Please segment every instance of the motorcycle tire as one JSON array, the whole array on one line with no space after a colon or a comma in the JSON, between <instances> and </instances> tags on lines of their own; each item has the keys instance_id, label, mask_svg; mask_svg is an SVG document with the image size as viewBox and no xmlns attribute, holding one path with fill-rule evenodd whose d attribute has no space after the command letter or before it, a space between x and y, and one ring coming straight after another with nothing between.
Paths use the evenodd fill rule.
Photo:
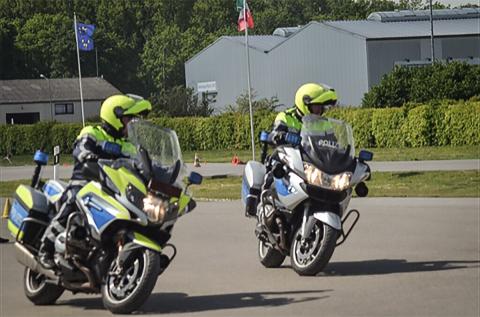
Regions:
<instances>
[{"instance_id":1,"label":"motorcycle tire","mask_svg":"<svg viewBox=\"0 0 480 317\"><path fill-rule=\"evenodd\" d=\"M113 262L109 272L102 286L101 290L104 306L113 313L124 314L130 313L138 309L149 297L156 283L157 278L159 274L160 264L160 257L158 253L148 249L143 249L136 254L130 265L122 270L122 276L119 276L111 274L115 267L115 259Z\"/></svg>"},{"instance_id":2,"label":"motorcycle tire","mask_svg":"<svg viewBox=\"0 0 480 317\"><path fill-rule=\"evenodd\" d=\"M33 271L30 268L26 267L24 271L24 291L26 296L30 301L36 305L47 305L54 304L59 297L63 294L65 288L52 284L46 283L46 277L43 275Z\"/></svg>"},{"instance_id":3,"label":"motorcycle tire","mask_svg":"<svg viewBox=\"0 0 480 317\"><path fill-rule=\"evenodd\" d=\"M268 268L276 268L280 267L283 262L285 258L285 256L281 254L278 250L276 250L267 246L266 246L264 242L260 240L258 240L258 254L260 261L262 265Z\"/></svg>"},{"instance_id":4,"label":"motorcycle tire","mask_svg":"<svg viewBox=\"0 0 480 317\"><path fill-rule=\"evenodd\" d=\"M302 244L301 235L301 226L295 231L294 238L291 244L291 253L290 251L292 269L300 275L308 276L312 276L317 274L325 268L334 252L339 231L317 220L311 232L308 240L312 240L317 241L315 245L310 248L314 249L308 259L303 262L299 258L306 250L311 251L304 245L309 243L309 242Z\"/></svg>"}]
</instances>

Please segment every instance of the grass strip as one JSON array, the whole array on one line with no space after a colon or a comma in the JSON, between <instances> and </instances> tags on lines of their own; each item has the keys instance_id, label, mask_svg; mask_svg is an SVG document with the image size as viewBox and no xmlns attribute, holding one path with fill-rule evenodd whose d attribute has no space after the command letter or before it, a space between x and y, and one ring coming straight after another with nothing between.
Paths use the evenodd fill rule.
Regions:
<instances>
[{"instance_id":1,"label":"grass strip","mask_svg":"<svg viewBox=\"0 0 480 317\"><path fill-rule=\"evenodd\" d=\"M374 172L370 181L366 182L369 189L369 193L368 197L480 197L480 171L428 171L426 172ZM192 187L194 197L205 199L240 199L241 177L229 177L225 179L206 179L201 186Z\"/></svg>"},{"instance_id":2,"label":"grass strip","mask_svg":"<svg viewBox=\"0 0 480 317\"><path fill-rule=\"evenodd\" d=\"M374 152L374 161L405 161L428 160L448 160L471 159L480 159L480 146L442 146L440 147L403 148L368 148L367 150ZM230 162L235 153L243 161L247 161L251 159L251 150L219 150L217 151L197 151L201 161L214 163L225 162ZM185 161L192 163L194 158L195 152L184 152L183 156ZM261 153L261 149L256 149L257 160L259 160ZM360 150L360 148L357 148L357 155Z\"/></svg>"},{"instance_id":3,"label":"grass strip","mask_svg":"<svg viewBox=\"0 0 480 317\"><path fill-rule=\"evenodd\" d=\"M374 172L371 180L366 183L369 188L369 197L480 197L480 171L429 171L427 172ZM194 185L190 187L194 197L199 200L231 200L240 199L241 181L241 177L228 177L226 178L205 178L201 185ZM16 187L20 184L29 184L29 180L0 182L0 197L11 197Z\"/></svg>"}]
</instances>

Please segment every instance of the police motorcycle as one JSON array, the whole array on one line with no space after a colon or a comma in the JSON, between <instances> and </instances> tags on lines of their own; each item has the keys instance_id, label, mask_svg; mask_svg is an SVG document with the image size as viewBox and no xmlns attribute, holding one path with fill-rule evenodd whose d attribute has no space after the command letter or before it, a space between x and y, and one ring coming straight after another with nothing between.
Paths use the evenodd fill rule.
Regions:
<instances>
[{"instance_id":1,"label":"police motorcycle","mask_svg":"<svg viewBox=\"0 0 480 317\"><path fill-rule=\"evenodd\" d=\"M353 209L346 212L354 188L357 195L361 197L367 196L368 189L364 182L370 178L370 168L366 162L373 158L373 153L363 150L355 157L354 141L351 126L342 121L312 114L304 117L300 135L287 132L286 139L291 143L276 147L273 153L267 157L268 144L273 145L270 135L264 131L260 134L260 140L263 144L262 162L250 161L246 164L242 182L242 200L245 206L246 217L256 217L257 225L255 232L258 239L258 253L260 262L267 268L279 267L287 256L291 256L291 266L300 275L315 275L323 270L328 263L336 247L345 241L360 217L359 211Z\"/></svg>"},{"instance_id":2,"label":"police motorcycle","mask_svg":"<svg viewBox=\"0 0 480 317\"><path fill-rule=\"evenodd\" d=\"M105 307L114 313L129 313L139 308L147 299L153 290L158 276L163 273L176 255L176 247L169 242L176 219L195 208L196 204L189 194L188 185L202 183L202 176L194 171L189 175L187 184L182 184L186 169L181 157L181 152L176 133L144 121L132 121L129 125L129 140L138 146L138 155L136 159L122 158L115 160L100 160L96 163L86 163L83 172L89 181L76 195L77 211L69 215L65 231L56 238L54 260L56 267L50 270L43 267L38 260L40 240L48 224L59 208L59 199L66 187L62 181L50 180L43 184L39 180L41 166L46 164L48 159L45 153L37 152L34 159L37 163L31 186L20 185L16 190L8 222L8 228L16 239L14 247L18 261L25 266L24 277L24 290L28 299L38 305L53 304L66 289L74 293L101 293ZM108 152L115 153L120 150L116 144L105 142L102 147Z\"/></svg>"}]
</instances>

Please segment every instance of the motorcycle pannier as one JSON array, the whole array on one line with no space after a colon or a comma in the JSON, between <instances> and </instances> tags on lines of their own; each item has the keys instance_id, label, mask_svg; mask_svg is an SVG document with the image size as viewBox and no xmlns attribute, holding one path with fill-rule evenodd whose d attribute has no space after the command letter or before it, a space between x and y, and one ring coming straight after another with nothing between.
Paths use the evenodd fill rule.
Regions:
<instances>
[{"instance_id":1,"label":"motorcycle pannier","mask_svg":"<svg viewBox=\"0 0 480 317\"><path fill-rule=\"evenodd\" d=\"M35 247L39 244L45 228L49 221L48 214L48 202L46 196L41 192L29 186L21 185L16 189L15 196L9 215L8 228L12 235L25 244L30 245ZM23 221L27 218L33 219L31 221Z\"/></svg>"},{"instance_id":2,"label":"motorcycle pannier","mask_svg":"<svg viewBox=\"0 0 480 317\"><path fill-rule=\"evenodd\" d=\"M261 189L264 179L266 171L265 166L259 162L255 161L249 161L246 165L244 170L242 182L242 200L245 206L245 210L247 215L254 216L256 212L257 205L259 201Z\"/></svg>"}]
</instances>

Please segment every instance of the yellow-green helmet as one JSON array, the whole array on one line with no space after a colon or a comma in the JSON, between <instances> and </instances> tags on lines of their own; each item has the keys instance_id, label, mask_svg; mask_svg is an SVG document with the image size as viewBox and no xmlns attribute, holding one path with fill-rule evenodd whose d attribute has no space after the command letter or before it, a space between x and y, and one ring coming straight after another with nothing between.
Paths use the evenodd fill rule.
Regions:
<instances>
[{"instance_id":1,"label":"yellow-green helmet","mask_svg":"<svg viewBox=\"0 0 480 317\"><path fill-rule=\"evenodd\" d=\"M314 104L319 105L335 105L337 101L337 95L335 91L330 87L324 84L308 83L301 86L297 91L295 97L295 104L300 113L304 115L307 115L311 113L309 106Z\"/></svg>"},{"instance_id":2,"label":"yellow-green helmet","mask_svg":"<svg viewBox=\"0 0 480 317\"><path fill-rule=\"evenodd\" d=\"M151 103L147 100L143 99L142 97L131 94L125 95L114 95L107 98L102 104L100 114L102 121L117 131L120 131L125 127L120 119L124 116L139 116L147 114L152 108Z\"/></svg>"}]
</instances>

